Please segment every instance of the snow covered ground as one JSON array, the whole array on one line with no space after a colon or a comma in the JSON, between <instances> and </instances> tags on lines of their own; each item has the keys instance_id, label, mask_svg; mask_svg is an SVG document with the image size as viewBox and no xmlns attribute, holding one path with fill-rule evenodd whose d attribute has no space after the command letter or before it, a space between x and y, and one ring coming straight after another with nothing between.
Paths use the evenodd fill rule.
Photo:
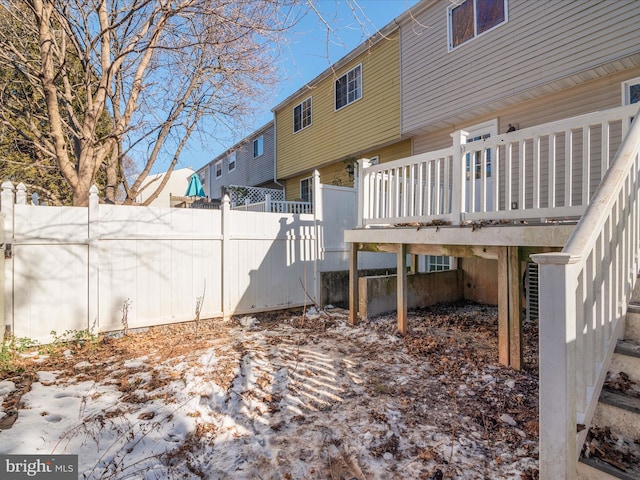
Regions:
<instances>
[{"instance_id":1,"label":"snow covered ground","mask_svg":"<svg viewBox=\"0 0 640 480\"><path fill-rule=\"evenodd\" d=\"M232 479L537 479L537 377L535 328L525 327L527 369L519 372L497 365L497 309L474 305L444 305L411 312L409 319L410 333L405 339L395 334L395 318L389 315L349 327L345 311L283 313L155 328L117 338L107 336L97 344L50 355L33 354L23 360L25 371L0 378L0 413L6 429L0 431L0 453L78 453L80 478L157 479L180 478ZM15 394L21 387L26 391L21 397ZM16 423L6 421L17 413Z\"/></svg>"}]
</instances>

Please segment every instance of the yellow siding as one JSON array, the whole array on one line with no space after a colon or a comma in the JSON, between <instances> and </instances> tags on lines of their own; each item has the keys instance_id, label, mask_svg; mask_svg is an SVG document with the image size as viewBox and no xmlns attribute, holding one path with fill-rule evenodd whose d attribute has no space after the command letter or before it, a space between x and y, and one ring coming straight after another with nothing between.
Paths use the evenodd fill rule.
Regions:
<instances>
[{"instance_id":1,"label":"yellow siding","mask_svg":"<svg viewBox=\"0 0 640 480\"><path fill-rule=\"evenodd\" d=\"M277 178L284 179L352 157L360 157L364 151L400 140L400 96L399 39L396 31L388 39L383 40L313 87L294 98L275 112L277 133ZM334 81L358 64L362 64L362 98L337 111L334 108ZM293 108L310 96L312 97L312 125L298 132L293 133Z\"/></svg>"},{"instance_id":2,"label":"yellow siding","mask_svg":"<svg viewBox=\"0 0 640 480\"><path fill-rule=\"evenodd\" d=\"M350 178L346 170L347 163L356 158L355 157L345 160L339 161L318 169L320 176L320 182L323 184L330 184L351 187L353 186L353 178ZM412 144L411 140L405 140L394 144L368 152L361 156L366 158L378 156L381 163L387 162L411 156L411 152ZM300 197L300 180L312 176L312 170L302 173L283 182L285 187L287 201L294 201Z\"/></svg>"}]
</instances>

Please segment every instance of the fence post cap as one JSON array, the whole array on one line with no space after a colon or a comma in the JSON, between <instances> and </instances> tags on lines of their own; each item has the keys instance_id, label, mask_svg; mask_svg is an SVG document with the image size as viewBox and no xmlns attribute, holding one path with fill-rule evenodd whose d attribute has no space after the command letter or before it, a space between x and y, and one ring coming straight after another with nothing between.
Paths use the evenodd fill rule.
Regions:
<instances>
[{"instance_id":1,"label":"fence post cap","mask_svg":"<svg viewBox=\"0 0 640 480\"><path fill-rule=\"evenodd\" d=\"M2 190L13 190L14 187L12 182L8 179L4 181L1 186Z\"/></svg>"},{"instance_id":2,"label":"fence post cap","mask_svg":"<svg viewBox=\"0 0 640 480\"><path fill-rule=\"evenodd\" d=\"M582 258L582 256L568 253L558 252L553 252L549 253L545 253L535 254L531 255L531 259L538 265L545 264L564 265L578 263Z\"/></svg>"}]
</instances>

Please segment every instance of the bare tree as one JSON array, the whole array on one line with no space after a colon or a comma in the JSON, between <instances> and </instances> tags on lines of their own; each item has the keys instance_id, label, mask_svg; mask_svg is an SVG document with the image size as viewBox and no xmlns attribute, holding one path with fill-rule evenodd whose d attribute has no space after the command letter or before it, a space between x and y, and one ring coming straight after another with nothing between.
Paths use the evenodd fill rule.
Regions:
<instances>
[{"instance_id":1,"label":"bare tree","mask_svg":"<svg viewBox=\"0 0 640 480\"><path fill-rule=\"evenodd\" d=\"M0 0L2 15L7 19L0 29L0 68L12 68L28 95L21 91L22 102L27 95L40 101L40 109L21 108L14 88L3 90L0 105L0 121L22 137L31 139L40 157L53 159L73 194L73 205L87 205L88 191L100 169L104 170L104 199L115 203L118 189L125 191L124 204L133 202L151 169L159 159L168 160L167 173L171 173L189 139L196 130L206 131L212 122L232 126L276 79L272 50L286 29L297 20L294 0ZM140 174L130 183L122 171L125 158L143 159ZM155 198L171 175L166 175L147 202Z\"/></svg>"}]
</instances>

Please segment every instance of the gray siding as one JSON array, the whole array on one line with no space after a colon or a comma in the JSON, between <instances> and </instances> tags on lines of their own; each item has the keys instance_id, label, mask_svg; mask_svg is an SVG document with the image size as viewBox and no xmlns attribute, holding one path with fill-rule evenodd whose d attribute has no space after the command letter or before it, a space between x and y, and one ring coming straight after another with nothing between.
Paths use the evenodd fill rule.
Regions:
<instances>
[{"instance_id":1,"label":"gray siding","mask_svg":"<svg viewBox=\"0 0 640 480\"><path fill-rule=\"evenodd\" d=\"M447 45L447 0L442 0L417 14L416 20L408 22L401 27L402 54L402 128L405 135L471 119L491 110L577 86L584 82L640 65L640 1L630 0L604 1L508 0L508 22L448 52Z\"/></svg>"},{"instance_id":2,"label":"gray siding","mask_svg":"<svg viewBox=\"0 0 640 480\"><path fill-rule=\"evenodd\" d=\"M213 199L220 199L222 191L231 185L250 186L257 186L271 188L280 188L274 182L275 154L274 123L270 123L253 133L235 145L223 154L219 155L198 171L201 177L206 176L205 192ZM253 158L253 141L261 136L263 137L263 155ZM228 156L231 151L236 151L236 167L234 171L228 172ZM215 177L215 164L222 159L222 175L219 179Z\"/></svg>"},{"instance_id":3,"label":"gray siding","mask_svg":"<svg viewBox=\"0 0 640 480\"><path fill-rule=\"evenodd\" d=\"M529 100L520 102L501 108L488 109L475 116L467 118L460 123L452 123L442 128L413 136L413 155L448 147L452 142L450 134L456 130L468 128L488 120L498 119L498 133L505 133L509 124L517 124L520 129L583 114L617 107L622 105L621 85L623 81L632 78L640 77L640 67L635 67L625 72L613 74L607 77L587 82L564 91L545 95Z\"/></svg>"}]
</instances>

